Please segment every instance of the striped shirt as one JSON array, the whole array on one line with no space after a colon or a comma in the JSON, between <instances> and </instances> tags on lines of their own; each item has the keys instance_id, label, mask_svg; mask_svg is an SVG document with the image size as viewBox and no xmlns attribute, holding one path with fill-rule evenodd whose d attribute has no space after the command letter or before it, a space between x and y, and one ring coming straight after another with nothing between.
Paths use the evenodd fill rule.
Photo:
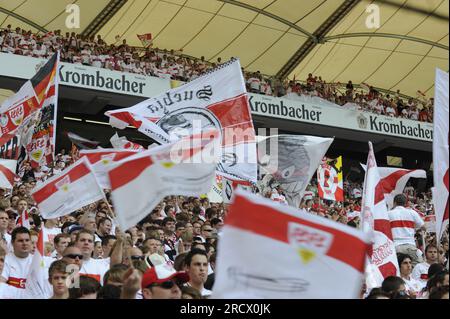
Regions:
<instances>
[{"instance_id":1,"label":"striped shirt","mask_svg":"<svg viewBox=\"0 0 450 319\"><path fill-rule=\"evenodd\" d=\"M422 219L416 211L400 206L398 206L388 212L391 226L394 243L397 246L405 244L415 245L415 229L421 227L425 224Z\"/></svg>"}]
</instances>

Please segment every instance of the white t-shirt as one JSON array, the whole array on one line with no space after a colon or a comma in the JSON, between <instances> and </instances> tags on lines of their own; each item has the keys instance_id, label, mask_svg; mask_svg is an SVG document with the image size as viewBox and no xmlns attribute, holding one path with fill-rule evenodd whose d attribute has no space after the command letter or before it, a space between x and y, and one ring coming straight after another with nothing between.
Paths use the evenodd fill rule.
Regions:
<instances>
[{"instance_id":1,"label":"white t-shirt","mask_svg":"<svg viewBox=\"0 0 450 319\"><path fill-rule=\"evenodd\" d=\"M91 258L87 261L83 260L82 266L80 270L80 275L85 275L92 278L96 279L102 286L103 284L103 278L106 272L109 270L110 266L110 257L103 259L95 259Z\"/></svg>"},{"instance_id":2,"label":"white t-shirt","mask_svg":"<svg viewBox=\"0 0 450 319\"><path fill-rule=\"evenodd\" d=\"M420 287L424 288L426 285L428 278L427 279L428 271L430 266L431 265L426 262L422 262L422 263L417 264L414 268L411 274L411 277L417 281L423 286Z\"/></svg>"},{"instance_id":3,"label":"white t-shirt","mask_svg":"<svg viewBox=\"0 0 450 319\"><path fill-rule=\"evenodd\" d=\"M406 287L406 289L409 293L409 291L413 292L417 294L418 293L424 288L423 283L415 279L411 276L410 276L409 280L403 277L401 278L404 280Z\"/></svg>"},{"instance_id":4,"label":"white t-shirt","mask_svg":"<svg viewBox=\"0 0 450 319\"><path fill-rule=\"evenodd\" d=\"M397 246L405 244L409 244L415 246L415 229L423 226L424 222L416 211L400 206L398 206L388 212L389 217L392 231L392 235L394 240L394 244Z\"/></svg>"},{"instance_id":5,"label":"white t-shirt","mask_svg":"<svg viewBox=\"0 0 450 319\"><path fill-rule=\"evenodd\" d=\"M261 81L257 78L252 77L247 80L247 82L250 86L250 88L256 90L260 90Z\"/></svg>"},{"instance_id":6,"label":"white t-shirt","mask_svg":"<svg viewBox=\"0 0 450 319\"><path fill-rule=\"evenodd\" d=\"M8 284L16 287L17 288L25 289L26 279L29 272L33 256L30 254L25 258L19 258L12 253L8 253L5 258L4 267L1 276L6 279Z\"/></svg>"}]
</instances>

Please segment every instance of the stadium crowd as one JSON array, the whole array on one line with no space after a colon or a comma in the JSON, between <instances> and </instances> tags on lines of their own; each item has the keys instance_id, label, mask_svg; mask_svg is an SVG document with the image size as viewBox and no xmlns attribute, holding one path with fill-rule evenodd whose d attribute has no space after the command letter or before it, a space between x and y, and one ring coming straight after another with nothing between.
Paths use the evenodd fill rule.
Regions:
<instances>
[{"instance_id":1,"label":"stadium crowd","mask_svg":"<svg viewBox=\"0 0 450 319\"><path fill-rule=\"evenodd\" d=\"M174 196L167 197L140 223L127 230L121 230L115 222L114 209L106 190L106 199L90 205L61 218L44 220L40 215L31 194L34 187L43 181L68 167L75 158L63 150L58 154L53 168L33 168L26 162L19 173L20 178L12 190L0 189L0 298L12 298L12 295L1 295L6 284L22 290L26 287L26 279L37 245L39 230L42 230L44 245L44 258L51 286L51 298L58 299L88 298L93 299L152 299L195 299L209 298L214 283L214 272L218 243L227 209L227 204L212 203L206 198ZM395 219L399 211L412 216L416 229L399 229L393 232L401 273L400 277L392 276L386 278L381 287L362 291L361 298L426 299L449 298L448 271L443 265L448 265L448 228L443 240L438 246L434 234L425 232L423 217L432 213L431 192L417 194L410 184L405 190L405 195L396 196L394 209L388 213ZM345 203L337 203L319 200L317 193L317 183L313 178L304 196L301 207L310 212L353 227L359 227L360 219L362 186L357 183L345 182ZM279 201L283 196L283 190L278 188L277 197L270 193L261 195ZM79 278L78 285L71 287L66 286L67 278ZM29 226L21 219L25 210L29 215ZM80 272L78 277L67 269Z\"/></svg>"},{"instance_id":2,"label":"stadium crowd","mask_svg":"<svg viewBox=\"0 0 450 319\"><path fill-rule=\"evenodd\" d=\"M182 81L192 81L204 73L222 63L220 56L215 63L207 62L203 56L199 59L184 55L182 51L168 50L149 47L145 49L129 46L125 40L119 45L107 45L100 35L87 37L72 32L64 35L58 30L41 35L18 28L14 30L9 24L6 29L0 30L0 52L16 54L40 58L47 58L59 49L61 53L61 60L65 62L96 67L148 76L153 76ZM365 111L388 116L427 122L432 122L434 98L426 99L422 93L418 99L402 97L398 90L395 94L383 93L369 85L363 84L357 88L351 81L344 85L340 83L328 83L319 76L310 75L303 83L293 80L280 81L274 77L269 77L257 72L248 72L243 69L243 73L246 80L247 90L253 93L289 98L302 97L316 97L330 102L341 107L346 108Z\"/></svg>"}]
</instances>

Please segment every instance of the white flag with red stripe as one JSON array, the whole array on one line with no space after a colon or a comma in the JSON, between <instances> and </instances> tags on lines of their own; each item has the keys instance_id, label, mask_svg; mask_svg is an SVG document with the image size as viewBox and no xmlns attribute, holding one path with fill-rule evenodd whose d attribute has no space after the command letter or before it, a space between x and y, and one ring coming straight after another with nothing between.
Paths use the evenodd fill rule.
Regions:
<instances>
[{"instance_id":1,"label":"white flag with red stripe","mask_svg":"<svg viewBox=\"0 0 450 319\"><path fill-rule=\"evenodd\" d=\"M386 202L390 210L393 206L393 202L395 195L402 194L409 179L412 178L427 178L426 172L425 170L417 169L412 170L408 169L393 168L387 167L378 167L378 171L381 179L380 184L384 193ZM362 164L362 166L366 171L366 166Z\"/></svg>"},{"instance_id":2,"label":"white flag with red stripe","mask_svg":"<svg viewBox=\"0 0 450 319\"><path fill-rule=\"evenodd\" d=\"M111 188L108 177L107 173L108 171L108 167L114 163L119 161L130 156L135 155L137 151L126 150L104 149L97 149L93 150L81 150L79 153L81 157L86 157L89 161L95 174L99 184L101 188L107 189Z\"/></svg>"},{"instance_id":3,"label":"white flag with red stripe","mask_svg":"<svg viewBox=\"0 0 450 319\"><path fill-rule=\"evenodd\" d=\"M252 184L248 182L244 181L238 181L230 179L224 177L223 179L222 177L222 192L223 202L227 204L231 203L233 197L234 191L238 188L251 192L252 188Z\"/></svg>"},{"instance_id":4,"label":"white flag with red stripe","mask_svg":"<svg viewBox=\"0 0 450 319\"><path fill-rule=\"evenodd\" d=\"M279 299L358 298L360 293L364 274L365 257L369 248L366 236L362 231L309 214L288 206L283 206L266 199L238 189L235 194L234 201L227 215L219 243L217 267L212 297L228 299L267 298Z\"/></svg>"},{"instance_id":5,"label":"white flag with red stripe","mask_svg":"<svg viewBox=\"0 0 450 319\"><path fill-rule=\"evenodd\" d=\"M145 148L139 144L128 141L126 137L124 135L123 137L119 137L117 133L111 137L110 142L114 149L123 149L141 151L145 150Z\"/></svg>"},{"instance_id":6,"label":"white flag with red stripe","mask_svg":"<svg viewBox=\"0 0 450 319\"><path fill-rule=\"evenodd\" d=\"M35 201L43 218L48 219L60 217L68 214L96 201L104 198L104 194L98 183L87 158L83 157L71 166L58 175L51 178L44 183L37 186L32 194Z\"/></svg>"},{"instance_id":7,"label":"white flag with red stripe","mask_svg":"<svg viewBox=\"0 0 450 319\"><path fill-rule=\"evenodd\" d=\"M45 265L44 260L44 238L42 227L38 236L35 253L32 260L30 271L27 276L24 296L28 299L49 299L52 295L52 289L47 279L48 275L45 273L48 271Z\"/></svg>"},{"instance_id":8,"label":"white flag with red stripe","mask_svg":"<svg viewBox=\"0 0 450 319\"><path fill-rule=\"evenodd\" d=\"M16 170L17 162L16 160L12 160L0 159L0 188L12 189L13 188L15 183L15 178L18 176L15 174Z\"/></svg>"},{"instance_id":9,"label":"white flag with red stripe","mask_svg":"<svg viewBox=\"0 0 450 319\"><path fill-rule=\"evenodd\" d=\"M381 179L373 150L372 143L369 141L369 152L367 162L367 167L364 184L362 210L362 223L364 231L369 234L373 243L372 250L369 255L370 261L366 270L367 274L367 284L368 288L380 287L384 279L389 276L399 276L399 269L389 216L382 186L381 185Z\"/></svg>"},{"instance_id":10,"label":"white flag with red stripe","mask_svg":"<svg viewBox=\"0 0 450 319\"><path fill-rule=\"evenodd\" d=\"M217 169L218 173L233 179L246 180L256 183L257 173L255 134L245 85L239 61L235 59L221 65L214 70L182 86L170 90L165 93L142 102L132 107L106 112L112 126L123 129L129 125L135 126L142 133L163 144L191 134L197 134L208 129L218 130L221 135L222 147L222 157Z\"/></svg>"},{"instance_id":11,"label":"white flag with red stripe","mask_svg":"<svg viewBox=\"0 0 450 319\"><path fill-rule=\"evenodd\" d=\"M449 74L438 69L436 70L435 93L434 115L433 146L433 164L434 184L435 192L433 197L433 201L435 209L436 219L436 233L440 239L449 221L449 135Z\"/></svg>"},{"instance_id":12,"label":"white flag with red stripe","mask_svg":"<svg viewBox=\"0 0 450 319\"><path fill-rule=\"evenodd\" d=\"M199 196L208 192L211 188L215 174L215 168L217 164L220 141L219 135L216 130L212 135L207 133L200 136L190 136L174 143L153 148L129 157L112 166L108 173L112 190L111 193L117 215L117 220L123 230L136 224L146 217L159 202L167 195Z\"/></svg>"}]
</instances>

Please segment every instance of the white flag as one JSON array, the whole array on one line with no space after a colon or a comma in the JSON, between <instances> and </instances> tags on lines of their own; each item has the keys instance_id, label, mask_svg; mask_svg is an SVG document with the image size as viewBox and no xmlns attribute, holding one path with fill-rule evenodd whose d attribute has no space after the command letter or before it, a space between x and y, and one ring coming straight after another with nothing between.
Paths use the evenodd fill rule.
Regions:
<instances>
[{"instance_id":1,"label":"white flag","mask_svg":"<svg viewBox=\"0 0 450 319\"><path fill-rule=\"evenodd\" d=\"M217 266L212 298L229 299L267 298L278 299L359 298L364 276L364 263L369 245L364 232L287 206L283 206L269 200L238 189L235 194L234 201L227 215L219 243Z\"/></svg>"},{"instance_id":2,"label":"white flag","mask_svg":"<svg viewBox=\"0 0 450 319\"><path fill-rule=\"evenodd\" d=\"M366 270L367 276L367 288L380 287L384 279L389 276L399 276L399 269L395 247L393 240L390 222L386 202L385 202L383 189L380 184L381 180L373 150L372 143L369 142L369 152L367 162L367 167L364 184L362 208L362 223L364 231L369 235L373 243L372 250L369 255L370 261Z\"/></svg>"},{"instance_id":3,"label":"white flag","mask_svg":"<svg viewBox=\"0 0 450 319\"><path fill-rule=\"evenodd\" d=\"M176 140L183 136L199 133L206 130L218 130L221 135L222 147L222 155L217 169L219 174L235 179L246 180L256 183L257 171L255 134L245 85L239 60L232 60L196 79L179 87L170 90L160 95L142 102L132 107L106 112L112 126L122 129L130 125L137 127L140 132L163 144Z\"/></svg>"},{"instance_id":4,"label":"white flag","mask_svg":"<svg viewBox=\"0 0 450 319\"><path fill-rule=\"evenodd\" d=\"M426 171L419 169L412 170L408 169L393 168L387 167L378 167L378 171L381 179L380 183L382 186L384 193L386 202L390 210L393 206L393 202L395 195L402 194L409 179L412 178L427 178ZM365 171L366 170L366 166L362 164L361 165Z\"/></svg>"},{"instance_id":5,"label":"white flag","mask_svg":"<svg viewBox=\"0 0 450 319\"><path fill-rule=\"evenodd\" d=\"M48 280L48 270L44 262L44 249L43 230L41 229L39 233L36 249L32 261L29 273L28 272L24 295L28 299L49 299L52 295L52 289Z\"/></svg>"},{"instance_id":6,"label":"white flag","mask_svg":"<svg viewBox=\"0 0 450 319\"><path fill-rule=\"evenodd\" d=\"M139 144L128 141L126 137L125 136L119 137L117 133L111 137L110 140L111 145L116 149L120 149L135 150L140 151L145 150L145 148Z\"/></svg>"},{"instance_id":7,"label":"white flag","mask_svg":"<svg viewBox=\"0 0 450 319\"><path fill-rule=\"evenodd\" d=\"M216 130L211 140L210 135L186 137L177 142L153 148L129 157L112 166L108 173L112 190L111 194L117 216L117 220L123 230L136 224L146 217L159 202L166 196L172 195L199 196L208 192L211 188L215 174L215 168L217 164L220 140Z\"/></svg>"},{"instance_id":8,"label":"white flag","mask_svg":"<svg viewBox=\"0 0 450 319\"><path fill-rule=\"evenodd\" d=\"M435 193L433 193L433 201L435 209L436 219L436 234L440 239L444 231L449 222L449 77L448 73L442 71L437 69L436 75L435 90L434 120L433 141L433 165Z\"/></svg>"},{"instance_id":9,"label":"white flag","mask_svg":"<svg viewBox=\"0 0 450 319\"><path fill-rule=\"evenodd\" d=\"M87 205L104 198L104 194L98 183L87 158L83 157L71 166L59 174L51 178L44 183L36 187L32 195L36 203L43 218L48 219L60 217L71 213Z\"/></svg>"},{"instance_id":10,"label":"white flag","mask_svg":"<svg viewBox=\"0 0 450 319\"><path fill-rule=\"evenodd\" d=\"M333 141L333 138L323 138L311 136L291 135L274 135L276 136L259 137L258 146L258 161L260 169L274 178L270 182L282 187L289 205L298 208L300 204L304 192L310 180L316 171L329 147ZM269 187L272 185L264 185ZM266 178L264 180L271 180Z\"/></svg>"},{"instance_id":11,"label":"white flag","mask_svg":"<svg viewBox=\"0 0 450 319\"><path fill-rule=\"evenodd\" d=\"M138 151L127 150L105 149L97 149L93 150L81 150L79 153L81 157L86 157L89 161L95 174L101 188L106 189L110 189L109 179L107 175L108 167L114 163L119 161L130 156L135 155Z\"/></svg>"}]
</instances>

